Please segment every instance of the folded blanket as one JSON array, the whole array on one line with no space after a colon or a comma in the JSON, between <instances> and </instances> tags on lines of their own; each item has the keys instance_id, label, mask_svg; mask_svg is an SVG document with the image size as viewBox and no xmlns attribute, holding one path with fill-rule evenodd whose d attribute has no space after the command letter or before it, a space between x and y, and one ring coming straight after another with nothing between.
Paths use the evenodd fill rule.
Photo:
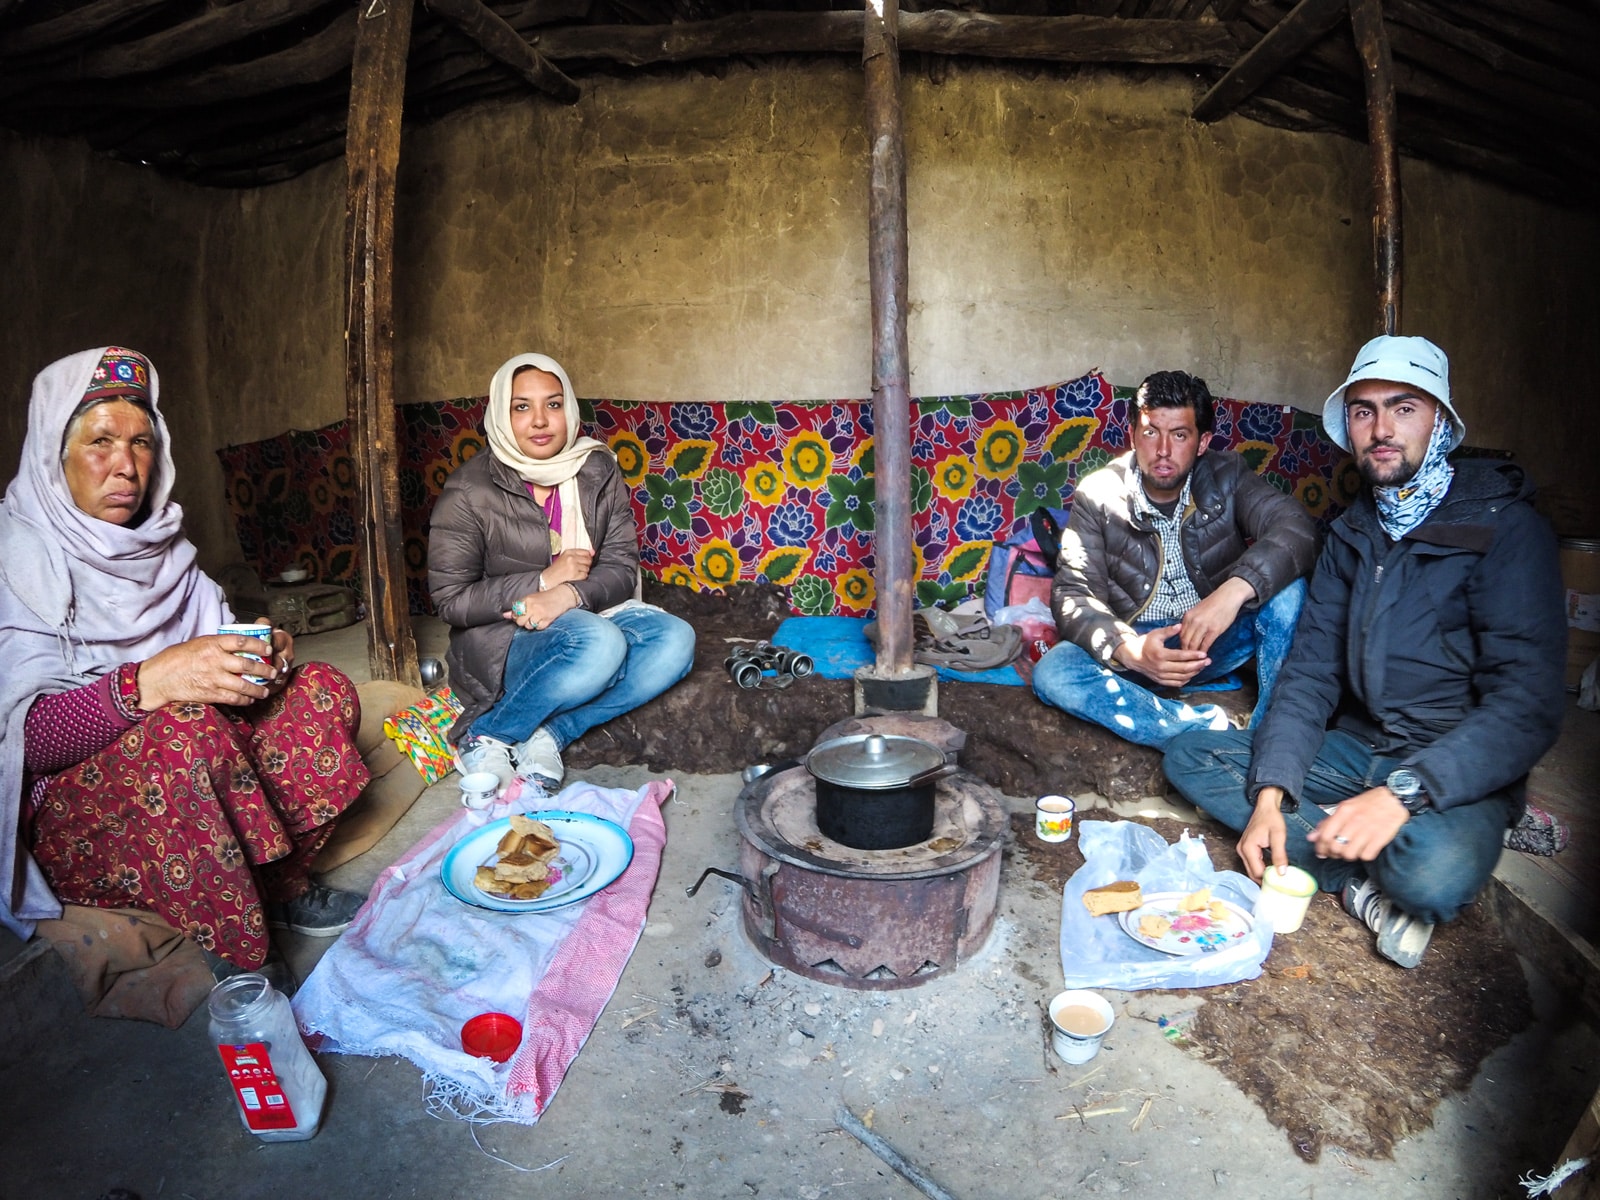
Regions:
<instances>
[{"instance_id":1,"label":"folded blanket","mask_svg":"<svg viewBox=\"0 0 1600 1200\"><path fill-rule=\"evenodd\" d=\"M382 874L354 923L321 960L292 1002L302 1029L321 1051L409 1058L424 1071L431 1109L446 1109L467 1120L533 1123L541 1116L612 993L642 931L666 836L659 807L674 789L670 781L654 781L636 792L575 783L554 800L518 788L487 811L465 810L438 827ZM627 829L634 842L634 859L616 881L584 901L536 915L492 912L465 904L446 891L439 874L444 858L460 839L492 819L541 808L559 808L604 817ZM461 1049L460 1029L469 1018L488 1011L508 1012L523 1021L524 1038L516 1054L505 1065L469 1055Z\"/></svg>"}]
</instances>

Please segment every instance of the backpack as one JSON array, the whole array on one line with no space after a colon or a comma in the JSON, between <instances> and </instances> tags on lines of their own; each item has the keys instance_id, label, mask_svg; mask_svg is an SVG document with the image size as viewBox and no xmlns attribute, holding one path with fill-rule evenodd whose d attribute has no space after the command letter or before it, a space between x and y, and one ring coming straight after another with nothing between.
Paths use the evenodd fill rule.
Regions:
<instances>
[{"instance_id":1,"label":"backpack","mask_svg":"<svg viewBox=\"0 0 1600 1200\"><path fill-rule=\"evenodd\" d=\"M994 545L990 555L984 599L985 614L993 621L1002 608L1026 604L1030 598L1038 597L1048 609L1052 583L1060 550L1061 534L1069 515L1068 510L1040 507L1016 526L1010 536Z\"/></svg>"}]
</instances>

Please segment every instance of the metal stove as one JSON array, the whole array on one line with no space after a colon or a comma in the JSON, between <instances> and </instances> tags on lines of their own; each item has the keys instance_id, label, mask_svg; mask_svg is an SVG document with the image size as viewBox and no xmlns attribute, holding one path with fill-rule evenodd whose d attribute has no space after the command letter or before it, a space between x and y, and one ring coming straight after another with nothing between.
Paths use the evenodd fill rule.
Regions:
<instances>
[{"instance_id":1,"label":"metal stove","mask_svg":"<svg viewBox=\"0 0 1600 1200\"><path fill-rule=\"evenodd\" d=\"M947 973L980 948L994 925L1006 815L998 793L979 778L959 769L936 782L934 829L928 840L898 849L860 850L832 841L817 829L814 779L803 766L764 776L744 788L737 803L743 924L748 935L770 959L806 977L855 989L886 990L914 987ZM948 733L942 738L926 727L917 733L938 745L960 744L961 735L943 722L931 722ZM871 718L851 722L852 728L870 729L876 722ZM889 718L883 729L899 731L900 721Z\"/></svg>"}]
</instances>

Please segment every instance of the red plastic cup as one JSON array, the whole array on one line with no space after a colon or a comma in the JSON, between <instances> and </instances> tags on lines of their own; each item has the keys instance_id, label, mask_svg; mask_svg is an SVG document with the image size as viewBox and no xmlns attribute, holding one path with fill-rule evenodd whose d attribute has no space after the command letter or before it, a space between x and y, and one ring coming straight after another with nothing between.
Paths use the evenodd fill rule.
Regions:
<instances>
[{"instance_id":1,"label":"red plastic cup","mask_svg":"<svg viewBox=\"0 0 1600 1200\"><path fill-rule=\"evenodd\" d=\"M519 1021L507 1013L489 1012L473 1017L462 1026L461 1035L463 1050L474 1056L487 1058L497 1063L504 1063L512 1057L520 1045L522 1037L522 1027Z\"/></svg>"}]
</instances>

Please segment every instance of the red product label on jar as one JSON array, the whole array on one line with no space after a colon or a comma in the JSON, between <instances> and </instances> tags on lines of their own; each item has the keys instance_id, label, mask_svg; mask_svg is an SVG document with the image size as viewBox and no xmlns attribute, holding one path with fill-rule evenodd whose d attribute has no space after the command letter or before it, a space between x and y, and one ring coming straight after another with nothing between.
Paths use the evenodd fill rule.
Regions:
<instances>
[{"instance_id":1,"label":"red product label on jar","mask_svg":"<svg viewBox=\"0 0 1600 1200\"><path fill-rule=\"evenodd\" d=\"M243 1045L218 1045L220 1054L248 1128L254 1132L294 1129L298 1124L288 1098L278 1080L265 1043L251 1043Z\"/></svg>"}]
</instances>

